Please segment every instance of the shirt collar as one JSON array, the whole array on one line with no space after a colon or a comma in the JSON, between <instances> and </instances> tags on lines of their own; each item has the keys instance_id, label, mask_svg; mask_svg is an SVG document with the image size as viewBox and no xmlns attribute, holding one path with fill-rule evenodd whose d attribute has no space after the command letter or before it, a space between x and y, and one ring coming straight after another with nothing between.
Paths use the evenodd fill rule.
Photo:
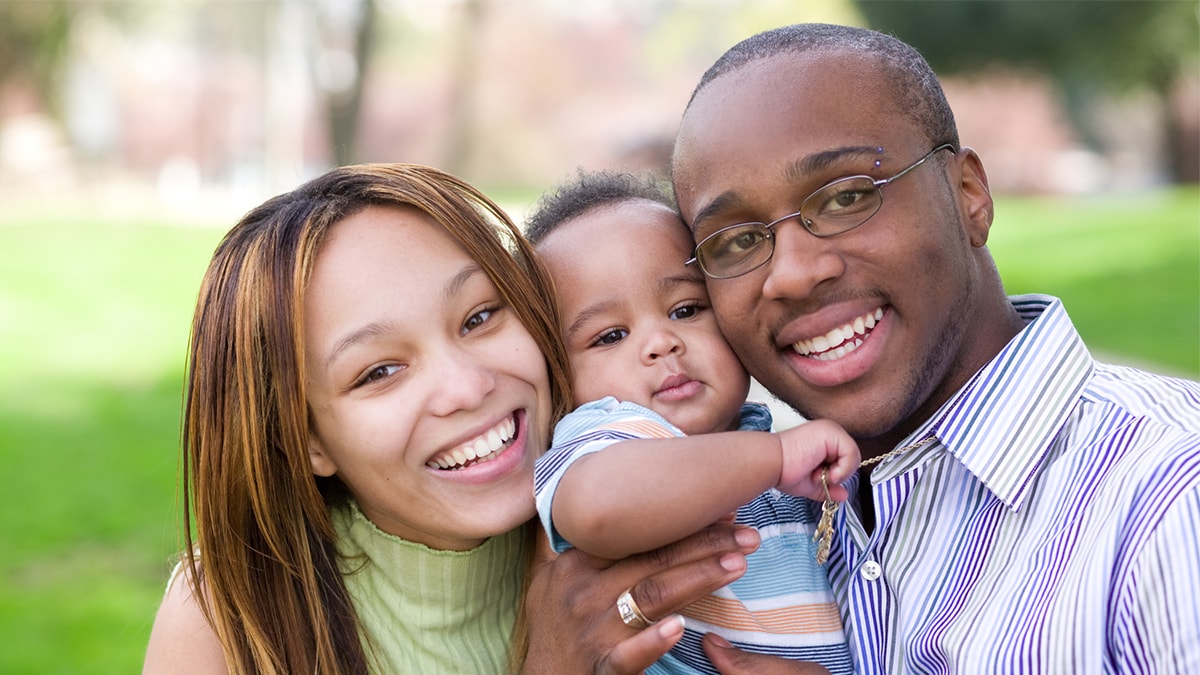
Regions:
<instances>
[{"instance_id":1,"label":"shirt collar","mask_svg":"<svg viewBox=\"0 0 1200 675\"><path fill-rule=\"evenodd\" d=\"M1074 407L1078 397L1093 373L1094 362L1059 299L1044 295L1010 296L1010 302L1028 324L1016 336L925 424L903 441L902 446L933 434L940 440L896 466L892 471L879 470L872 480L879 483L910 468L938 447L944 448L1011 509L1018 510L1052 443Z\"/></svg>"}]
</instances>

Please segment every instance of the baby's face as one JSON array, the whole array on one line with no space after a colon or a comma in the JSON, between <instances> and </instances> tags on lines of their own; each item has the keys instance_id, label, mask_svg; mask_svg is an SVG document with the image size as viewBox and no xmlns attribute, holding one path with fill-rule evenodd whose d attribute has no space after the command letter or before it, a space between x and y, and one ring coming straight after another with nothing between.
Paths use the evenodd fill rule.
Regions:
<instances>
[{"instance_id":1,"label":"baby's face","mask_svg":"<svg viewBox=\"0 0 1200 675\"><path fill-rule=\"evenodd\" d=\"M718 330L701 271L683 264L691 256L692 240L677 215L665 206L643 199L598 207L559 226L537 248L555 281L561 314L563 336L572 363L575 405L608 396L649 407L690 435L735 428L748 388L748 375Z\"/></svg>"}]
</instances>

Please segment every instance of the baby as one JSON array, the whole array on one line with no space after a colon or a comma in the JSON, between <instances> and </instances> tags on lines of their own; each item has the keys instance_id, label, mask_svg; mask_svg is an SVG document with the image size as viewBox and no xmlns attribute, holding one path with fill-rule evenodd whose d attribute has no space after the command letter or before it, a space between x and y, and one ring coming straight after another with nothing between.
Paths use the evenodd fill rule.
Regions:
<instances>
[{"instance_id":1,"label":"baby","mask_svg":"<svg viewBox=\"0 0 1200 675\"><path fill-rule=\"evenodd\" d=\"M850 657L826 574L815 558L813 534L821 506L809 500L846 499L840 482L850 477L860 462L857 447L845 431L829 421L813 421L779 433L770 433L772 419L765 405L746 402L750 378L718 329L700 269L685 265L695 244L664 192L650 181L627 174L581 173L578 179L543 197L525 229L553 277L563 336L571 362L575 410L556 425L553 448L537 462L535 482L537 509L556 551L574 546L599 557L616 559L669 544L736 511L736 521L758 529L763 543L749 558L746 576L686 609L684 638L647 673L716 673L699 644L704 632L716 632L739 648L819 663L835 673L852 673ZM644 619L627 598L622 617L633 627Z\"/></svg>"}]
</instances>

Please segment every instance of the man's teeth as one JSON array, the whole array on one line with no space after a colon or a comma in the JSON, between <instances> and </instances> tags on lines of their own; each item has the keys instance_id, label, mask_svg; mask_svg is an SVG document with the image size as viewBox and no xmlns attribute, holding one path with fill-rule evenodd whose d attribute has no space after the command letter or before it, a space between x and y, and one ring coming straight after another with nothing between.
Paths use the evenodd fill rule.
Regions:
<instances>
[{"instance_id":1,"label":"man's teeth","mask_svg":"<svg viewBox=\"0 0 1200 675\"><path fill-rule=\"evenodd\" d=\"M455 470L464 468L468 462L480 463L489 461L495 458L509 441L514 437L516 428L513 418L509 417L485 433L451 451L438 455L426 462L426 466L435 469L446 469Z\"/></svg>"},{"instance_id":2,"label":"man's teeth","mask_svg":"<svg viewBox=\"0 0 1200 675\"><path fill-rule=\"evenodd\" d=\"M796 342L792 346L797 353L819 360L834 360L840 358L853 351L863 344L865 336L883 316L883 308L877 308L872 312L856 318L845 325L835 328L824 335Z\"/></svg>"}]
</instances>

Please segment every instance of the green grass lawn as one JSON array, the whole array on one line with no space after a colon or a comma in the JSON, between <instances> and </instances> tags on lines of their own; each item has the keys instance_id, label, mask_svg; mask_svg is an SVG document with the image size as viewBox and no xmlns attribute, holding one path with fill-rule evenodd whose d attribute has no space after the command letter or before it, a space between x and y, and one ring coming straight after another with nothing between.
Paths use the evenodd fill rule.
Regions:
<instances>
[{"instance_id":1,"label":"green grass lawn","mask_svg":"<svg viewBox=\"0 0 1200 675\"><path fill-rule=\"evenodd\" d=\"M0 220L0 460L6 468L0 480L0 622L0 673L140 673L142 654L165 577L169 552L177 547L175 500L178 426L184 355L191 310L201 274L221 233L214 228L163 226L149 219L103 219L79 210L45 216L5 211Z\"/></svg>"},{"instance_id":2,"label":"green grass lawn","mask_svg":"<svg viewBox=\"0 0 1200 675\"><path fill-rule=\"evenodd\" d=\"M1092 352L1102 360L1122 362L1195 379L1200 377L1200 190L1193 188L1129 196L1114 196L1067 199L999 199L989 244L1009 293L1046 293L1060 297Z\"/></svg>"},{"instance_id":3,"label":"green grass lawn","mask_svg":"<svg viewBox=\"0 0 1200 675\"><path fill-rule=\"evenodd\" d=\"M0 631L0 673L137 673L177 537L175 503L178 424L184 353L191 310L201 273L229 218L207 229L142 214L118 218L78 209L6 209L0 213L0 457L6 470L0 480ZM1047 292L1061 297L1097 354L1195 378L1200 374L1200 189L1133 197L1080 200L1000 200L991 244L1010 292Z\"/></svg>"}]
</instances>

